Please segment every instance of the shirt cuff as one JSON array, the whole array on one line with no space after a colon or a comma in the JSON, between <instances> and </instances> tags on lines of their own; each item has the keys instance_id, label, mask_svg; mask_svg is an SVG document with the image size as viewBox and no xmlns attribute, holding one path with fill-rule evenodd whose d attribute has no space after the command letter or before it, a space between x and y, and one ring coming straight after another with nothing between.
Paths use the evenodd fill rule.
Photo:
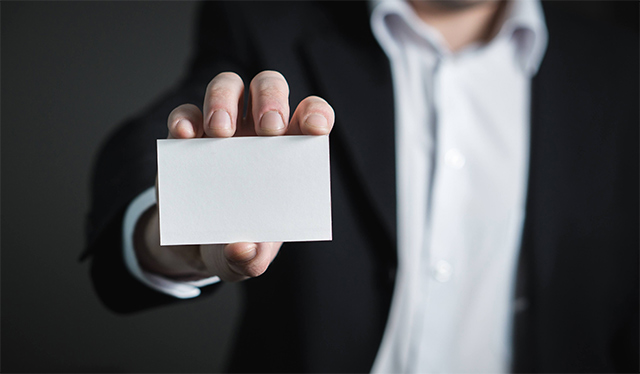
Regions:
<instances>
[{"instance_id":1,"label":"shirt cuff","mask_svg":"<svg viewBox=\"0 0 640 374\"><path fill-rule=\"evenodd\" d=\"M129 205L125 213L123 223L123 253L126 267L131 274L142 283L155 290L174 297L184 299L197 297L201 293L199 288L219 282L221 280L216 276L195 281L183 282L173 280L144 270L140 267L135 253L133 240L135 227L137 222L144 212L156 204L156 191L155 187L150 187L134 199Z\"/></svg>"}]
</instances>

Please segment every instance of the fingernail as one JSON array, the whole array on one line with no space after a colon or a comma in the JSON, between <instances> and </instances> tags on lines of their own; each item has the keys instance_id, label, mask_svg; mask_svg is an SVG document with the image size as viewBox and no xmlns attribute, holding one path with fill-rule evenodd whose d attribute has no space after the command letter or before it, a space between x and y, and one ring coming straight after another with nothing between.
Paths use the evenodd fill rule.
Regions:
<instances>
[{"instance_id":1,"label":"fingernail","mask_svg":"<svg viewBox=\"0 0 640 374\"><path fill-rule=\"evenodd\" d=\"M176 127L176 131L178 135L184 138L191 138L195 137L195 133L193 129L193 126L186 120L182 119L177 122Z\"/></svg>"},{"instance_id":2,"label":"fingernail","mask_svg":"<svg viewBox=\"0 0 640 374\"><path fill-rule=\"evenodd\" d=\"M257 253L257 246L253 245L244 249L244 251L236 253L234 257L234 262L240 263L244 263L250 261L256 257Z\"/></svg>"},{"instance_id":3,"label":"fingernail","mask_svg":"<svg viewBox=\"0 0 640 374\"><path fill-rule=\"evenodd\" d=\"M312 114L307 117L307 118L305 122L310 127L326 129L328 124L327 120L326 119L323 115L317 114Z\"/></svg>"},{"instance_id":4,"label":"fingernail","mask_svg":"<svg viewBox=\"0 0 640 374\"><path fill-rule=\"evenodd\" d=\"M260 124L260 128L267 131L272 132L284 129L285 126L281 116L277 111L270 111L265 113L262 117Z\"/></svg>"},{"instance_id":5,"label":"fingernail","mask_svg":"<svg viewBox=\"0 0 640 374\"><path fill-rule=\"evenodd\" d=\"M210 121L210 128L217 130L227 130L231 129L231 121L230 116L228 112L224 110L216 110L213 114Z\"/></svg>"}]
</instances>

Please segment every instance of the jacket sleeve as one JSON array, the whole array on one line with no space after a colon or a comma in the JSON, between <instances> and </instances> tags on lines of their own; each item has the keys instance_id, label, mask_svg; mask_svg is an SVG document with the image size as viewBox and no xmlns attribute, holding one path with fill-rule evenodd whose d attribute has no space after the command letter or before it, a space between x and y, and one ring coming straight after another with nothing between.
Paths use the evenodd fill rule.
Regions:
<instances>
[{"instance_id":1,"label":"jacket sleeve","mask_svg":"<svg viewBox=\"0 0 640 374\"><path fill-rule=\"evenodd\" d=\"M152 290L133 278L125 267L122 254L122 223L125 210L134 198L154 184L157 171L156 156L156 139L167 138L166 118L174 108L185 103L192 103L201 108L206 86L214 76L223 71L234 71L247 80L255 71L256 58L253 58L242 12L232 3L207 2L201 6L196 39L196 49L188 70L181 82L140 114L121 125L109 136L99 151L93 167L90 210L86 218L86 245L80 260L91 259L91 276L95 290L104 304L111 310L124 313L178 301L171 297ZM203 293L209 293L218 286L214 285L203 289Z\"/></svg>"}]
</instances>

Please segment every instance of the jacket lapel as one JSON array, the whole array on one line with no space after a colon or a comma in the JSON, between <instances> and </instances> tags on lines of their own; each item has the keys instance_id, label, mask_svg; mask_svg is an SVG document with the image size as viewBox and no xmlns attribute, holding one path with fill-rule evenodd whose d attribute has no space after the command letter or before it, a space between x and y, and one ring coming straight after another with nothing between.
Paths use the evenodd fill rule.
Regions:
<instances>
[{"instance_id":1,"label":"jacket lapel","mask_svg":"<svg viewBox=\"0 0 640 374\"><path fill-rule=\"evenodd\" d=\"M606 165L609 156L606 151L613 148L605 144L609 137L598 118L606 106L597 103L598 91L591 86L604 74L592 71L591 62L586 63L576 45L585 38L576 31L548 5L544 3L546 21L550 37L546 53L538 73L532 81L531 104L530 159L526 214L520 256L517 273L516 300L525 301L528 307L515 313L514 330L514 346L512 368L513 372L530 372L542 370L542 355L549 354L540 337L552 330L542 324L549 324L551 315L544 315L544 310L556 289L560 287L558 279L566 279L571 276L562 260L572 256L577 260L587 253L587 248L577 243L584 238L576 235L586 218L593 214L584 203L599 190L606 191L606 187L599 187L607 178L590 178L589 173L606 175L598 172L598 165Z\"/></svg>"},{"instance_id":2,"label":"jacket lapel","mask_svg":"<svg viewBox=\"0 0 640 374\"><path fill-rule=\"evenodd\" d=\"M396 207L394 117L394 105L390 70L388 61L367 27L367 32L360 35L344 32L341 27L336 27L314 38L302 47L314 77L318 79L316 83L322 94L334 108L336 115L336 121L332 142L343 148L347 159L346 163L351 165L356 178L360 181L361 189L395 245L396 239ZM351 15L362 21L363 16L367 16L366 9L353 9L355 14Z\"/></svg>"}]
</instances>

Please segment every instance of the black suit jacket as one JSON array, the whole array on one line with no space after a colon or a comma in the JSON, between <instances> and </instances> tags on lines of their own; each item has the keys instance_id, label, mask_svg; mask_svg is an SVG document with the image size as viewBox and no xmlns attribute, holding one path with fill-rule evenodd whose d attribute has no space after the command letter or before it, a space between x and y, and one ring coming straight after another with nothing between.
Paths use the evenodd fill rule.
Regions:
<instances>
[{"instance_id":1,"label":"black suit jacket","mask_svg":"<svg viewBox=\"0 0 640 374\"><path fill-rule=\"evenodd\" d=\"M128 122L110 137L101 151L95 168L92 209L87 220L88 244L84 257L92 257L92 276L98 295L108 307L120 313L179 301L151 290L135 281L123 267L120 244L123 210L136 195L153 184L156 172L155 139L167 137L166 116L177 105L188 102L201 105L206 83L220 71L236 71L248 82L262 69L277 69L289 80L292 105L312 93L326 98L336 110L336 124L331 137L332 192L334 237L333 242L285 243L277 259L263 276L242 283L246 294L246 306L231 363L232 371L365 372L371 369L385 327L394 284L396 265L396 210L393 96L389 62L371 34L365 2L333 3L288 2L281 4L239 2L204 5L196 54L183 82L140 116ZM550 38L547 53L533 82L530 168L526 217L518 273L517 295L529 305L514 315L513 370L529 372L638 371L638 35L628 35L572 19L545 7ZM214 291L219 285L205 288L205 294Z\"/></svg>"}]
</instances>

